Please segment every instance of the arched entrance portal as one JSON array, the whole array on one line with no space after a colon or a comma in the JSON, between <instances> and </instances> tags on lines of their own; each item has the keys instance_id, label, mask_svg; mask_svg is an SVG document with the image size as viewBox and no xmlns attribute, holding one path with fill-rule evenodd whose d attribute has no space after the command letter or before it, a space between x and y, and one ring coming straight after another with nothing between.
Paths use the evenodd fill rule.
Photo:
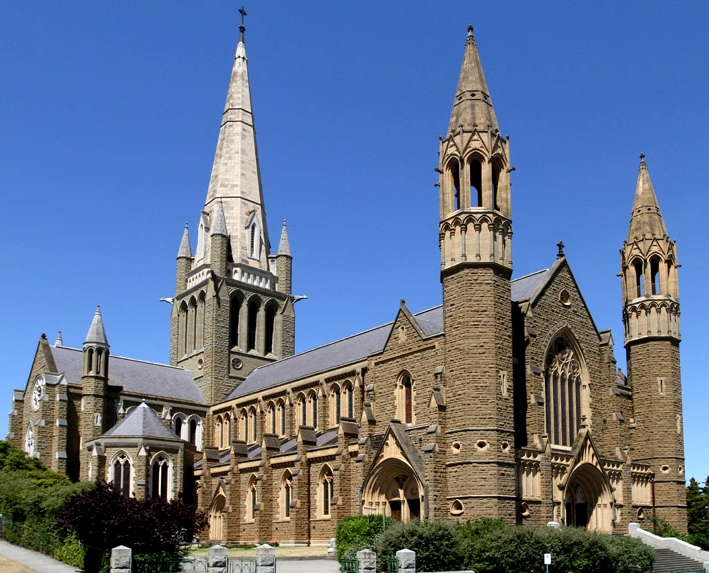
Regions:
<instances>
[{"instance_id":1,"label":"arched entrance portal","mask_svg":"<svg viewBox=\"0 0 709 573\"><path fill-rule=\"evenodd\" d=\"M565 523L570 526L582 527L592 530L608 533L612 532L614 504L613 496L609 485L600 470L590 463L584 463L577 467L572 473L564 491L564 503Z\"/></svg>"},{"instance_id":2,"label":"arched entrance portal","mask_svg":"<svg viewBox=\"0 0 709 573\"><path fill-rule=\"evenodd\" d=\"M399 521L407 522L413 519L418 519L422 517L422 507L421 498L423 489L410 466L400 459L387 459L376 466L370 475L363 494L363 510L365 514L385 514Z\"/></svg>"}]
</instances>

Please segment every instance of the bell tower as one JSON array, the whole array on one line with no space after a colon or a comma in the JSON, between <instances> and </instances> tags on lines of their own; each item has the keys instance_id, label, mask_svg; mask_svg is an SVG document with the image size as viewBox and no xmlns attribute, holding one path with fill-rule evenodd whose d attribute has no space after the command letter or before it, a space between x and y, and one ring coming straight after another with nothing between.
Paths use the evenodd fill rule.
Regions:
<instances>
[{"instance_id":1,"label":"bell tower","mask_svg":"<svg viewBox=\"0 0 709 573\"><path fill-rule=\"evenodd\" d=\"M446 393L457 398L449 402L446 412L447 435L469 458L457 457L447 476L449 486L474 500L472 514L514 520L516 516L515 498L514 421L512 380L511 239L510 164L508 139L501 136L471 26L468 31L463 62L447 133L440 141L439 162L441 279L443 286L445 345L445 364L444 373Z\"/></svg>"},{"instance_id":2,"label":"bell tower","mask_svg":"<svg viewBox=\"0 0 709 573\"><path fill-rule=\"evenodd\" d=\"M271 255L257 148L244 37L246 12L241 8L242 22L205 203L199 218L196 249L193 255L188 229L184 230L178 253L176 269L177 279L171 319L171 364L191 369L208 404L224 399L254 368L293 354L295 319L291 289L292 258L285 223L278 252Z\"/></svg>"},{"instance_id":3,"label":"bell tower","mask_svg":"<svg viewBox=\"0 0 709 573\"><path fill-rule=\"evenodd\" d=\"M676 245L669 237L650 178L644 156L641 155L634 201L627 238L620 253L623 303L624 334L629 382L633 391L634 420L636 425L633 442L633 461L649 464L655 475L655 507L658 517L666 520L683 533L687 527L681 382L679 345L680 341L679 294L677 270Z\"/></svg>"}]
</instances>

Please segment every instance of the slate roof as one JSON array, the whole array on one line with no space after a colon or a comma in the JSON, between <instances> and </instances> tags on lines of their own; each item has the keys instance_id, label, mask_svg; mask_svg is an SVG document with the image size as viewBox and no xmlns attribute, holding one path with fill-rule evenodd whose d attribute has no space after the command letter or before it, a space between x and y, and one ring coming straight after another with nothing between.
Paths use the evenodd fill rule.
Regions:
<instances>
[{"instance_id":1,"label":"slate roof","mask_svg":"<svg viewBox=\"0 0 709 573\"><path fill-rule=\"evenodd\" d=\"M153 409L143 402L122 420L106 432L103 436L122 437L138 437L179 440L180 438L165 425L158 417Z\"/></svg>"},{"instance_id":2,"label":"slate roof","mask_svg":"<svg viewBox=\"0 0 709 573\"><path fill-rule=\"evenodd\" d=\"M128 392L144 395L149 395L193 402L200 404L206 403L190 371L172 366L126 358L110 355L109 360L109 381L111 385L121 386ZM81 384L83 352L79 349L57 346L51 346L51 350L58 372L63 372L70 383Z\"/></svg>"},{"instance_id":3,"label":"slate roof","mask_svg":"<svg viewBox=\"0 0 709 573\"><path fill-rule=\"evenodd\" d=\"M383 350L394 322L391 322L366 331L266 365L256 369L233 391L224 400L228 400L244 396L286 383L301 379L361 361ZM511 281L511 299L516 302L528 299L543 281L550 269L544 269ZM413 315L426 336L431 336L443 332L443 310L441 305Z\"/></svg>"}]
</instances>

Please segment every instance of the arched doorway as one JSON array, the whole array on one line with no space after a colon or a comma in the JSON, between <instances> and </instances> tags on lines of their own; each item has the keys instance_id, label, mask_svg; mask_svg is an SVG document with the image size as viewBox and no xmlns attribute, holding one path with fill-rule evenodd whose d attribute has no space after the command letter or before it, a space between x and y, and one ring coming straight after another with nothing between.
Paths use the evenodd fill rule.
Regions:
<instances>
[{"instance_id":1,"label":"arched doorway","mask_svg":"<svg viewBox=\"0 0 709 573\"><path fill-rule=\"evenodd\" d=\"M397 520L407 522L413 519L418 519L422 517L422 505L421 500L423 488L416 477L412 468L401 459L386 459L376 466L370 475L363 492L363 512L371 514L384 514Z\"/></svg>"},{"instance_id":2,"label":"arched doorway","mask_svg":"<svg viewBox=\"0 0 709 573\"><path fill-rule=\"evenodd\" d=\"M209 510L209 526L210 530L209 535L211 540L220 541L225 539L224 522L224 515L223 511L226 501L224 495L218 494L213 501Z\"/></svg>"},{"instance_id":3,"label":"arched doorway","mask_svg":"<svg viewBox=\"0 0 709 573\"><path fill-rule=\"evenodd\" d=\"M591 463L583 463L572 472L564 491L564 517L566 525L580 527L606 533L612 533L613 521L614 501L611 489L600 470Z\"/></svg>"}]
</instances>

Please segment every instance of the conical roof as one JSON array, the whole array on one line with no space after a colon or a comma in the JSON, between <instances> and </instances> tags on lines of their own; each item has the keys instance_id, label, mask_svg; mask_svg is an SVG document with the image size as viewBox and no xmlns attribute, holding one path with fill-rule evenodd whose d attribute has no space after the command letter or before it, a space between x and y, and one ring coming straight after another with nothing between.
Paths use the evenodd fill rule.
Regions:
<instances>
[{"instance_id":1,"label":"conical roof","mask_svg":"<svg viewBox=\"0 0 709 573\"><path fill-rule=\"evenodd\" d=\"M99 345L107 347L109 346L105 332L105 330L101 315L100 306L97 306L93 319L85 340L83 345Z\"/></svg>"},{"instance_id":2,"label":"conical roof","mask_svg":"<svg viewBox=\"0 0 709 573\"><path fill-rule=\"evenodd\" d=\"M188 224L186 222L185 225L180 244L178 252L177 258L192 258L192 254L189 236Z\"/></svg>"},{"instance_id":3,"label":"conical roof","mask_svg":"<svg viewBox=\"0 0 709 573\"><path fill-rule=\"evenodd\" d=\"M278 255L286 255L291 256L291 252L287 230L286 224L286 220L284 218L283 225L281 235L278 248Z\"/></svg>"},{"instance_id":4,"label":"conical roof","mask_svg":"<svg viewBox=\"0 0 709 573\"><path fill-rule=\"evenodd\" d=\"M450 120L449 133L458 129L461 124L466 129L477 128L481 130L491 130L498 129L497 122L473 33L473 27L469 26L463 62Z\"/></svg>"},{"instance_id":5,"label":"conical roof","mask_svg":"<svg viewBox=\"0 0 709 573\"><path fill-rule=\"evenodd\" d=\"M635 194L628 234L628 242L631 242L637 238L646 237L662 238L667 236L667 232L645 161L645 156L641 155Z\"/></svg>"}]
</instances>

